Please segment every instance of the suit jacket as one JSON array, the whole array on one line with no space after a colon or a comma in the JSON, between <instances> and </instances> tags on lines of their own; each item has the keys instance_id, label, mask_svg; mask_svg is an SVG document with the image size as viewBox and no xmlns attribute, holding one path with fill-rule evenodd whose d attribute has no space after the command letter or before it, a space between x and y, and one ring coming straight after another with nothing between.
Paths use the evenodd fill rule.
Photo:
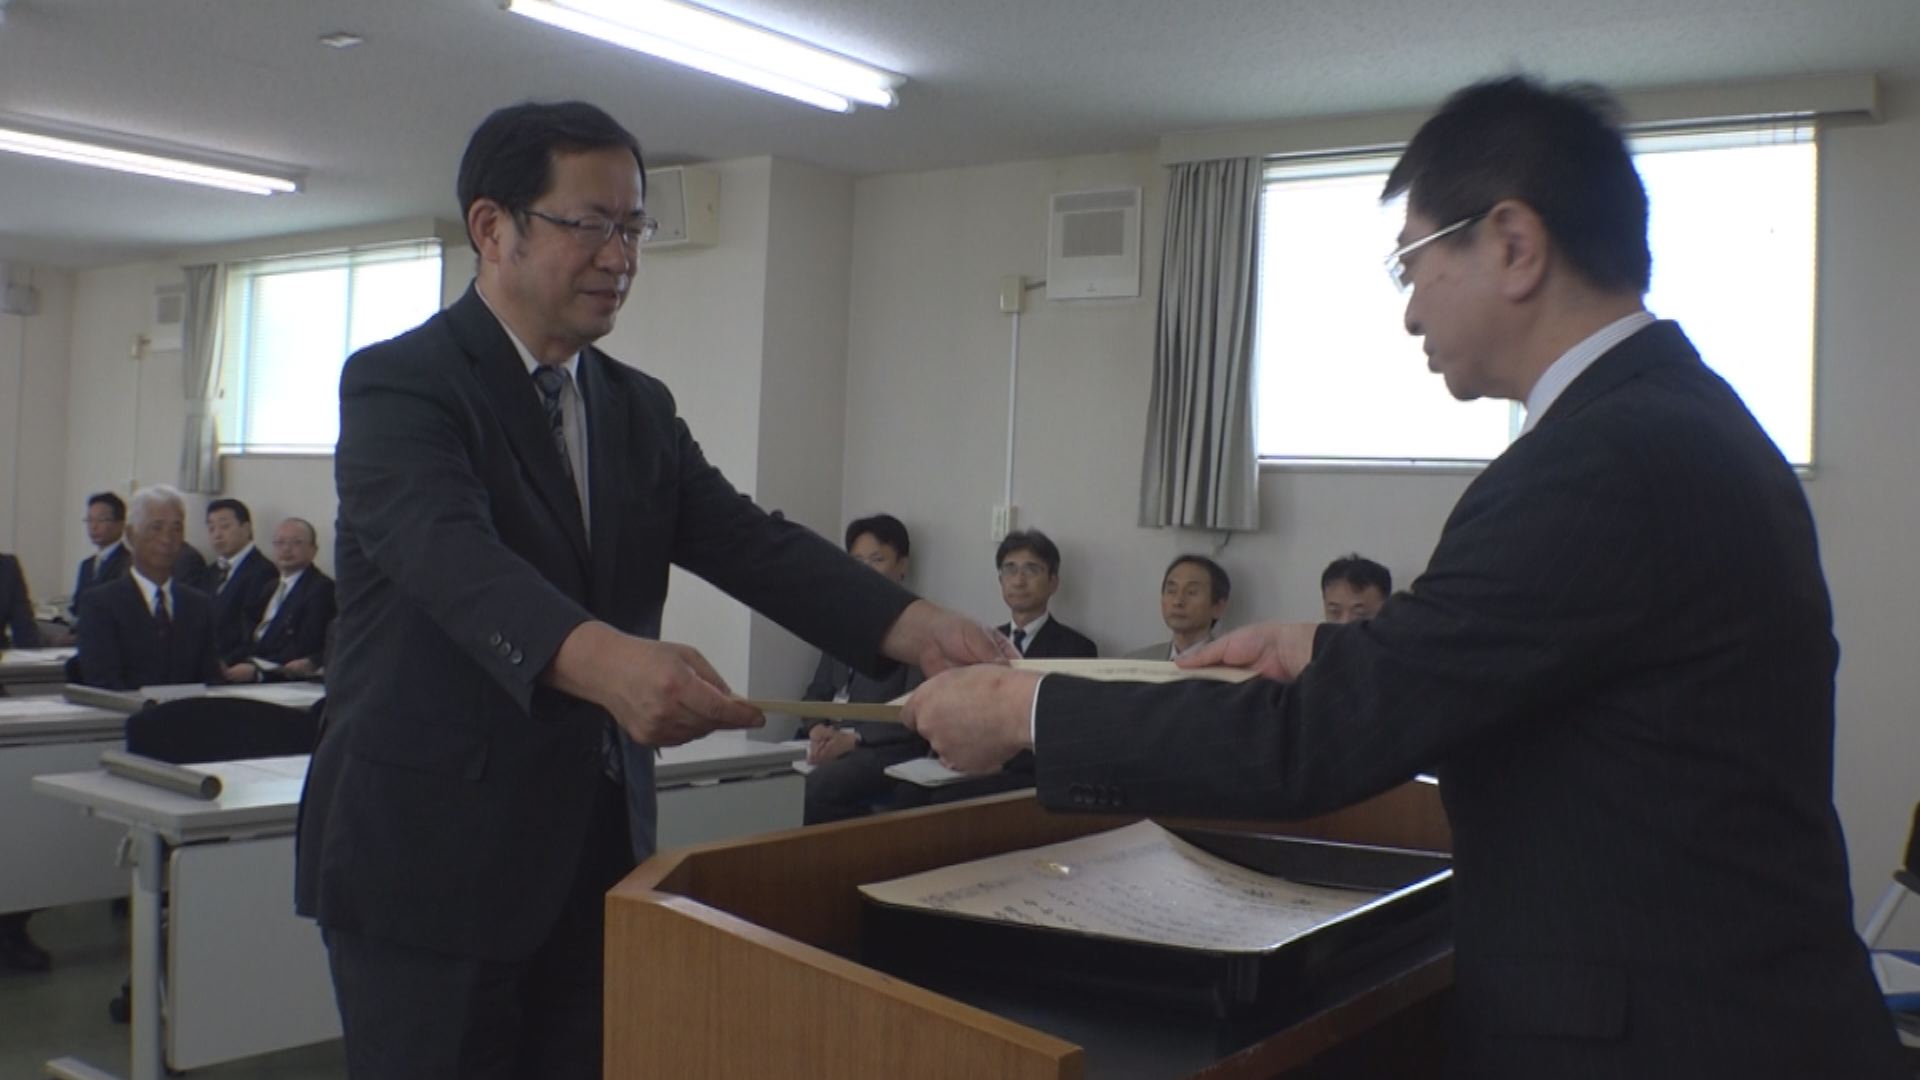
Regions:
<instances>
[{"instance_id":1,"label":"suit jacket","mask_svg":"<svg viewBox=\"0 0 1920 1080\"><path fill-rule=\"evenodd\" d=\"M1172 657L1173 640L1169 638L1156 644L1144 646L1126 653L1124 658L1134 660L1148 660L1169 661ZM1216 636L1216 631L1210 630L1204 640L1211 642Z\"/></svg>"},{"instance_id":2,"label":"suit jacket","mask_svg":"<svg viewBox=\"0 0 1920 1080\"><path fill-rule=\"evenodd\" d=\"M1039 795L1046 804L1230 817L1299 817L1350 804L1436 769L1455 840L1457 1047L1468 1076L1609 1078L1899 1076L1890 1025L1853 929L1844 847L1832 800L1835 644L1812 518L1798 480L1730 387L1705 367L1675 324L1657 322L1614 348L1573 382L1542 418L1471 484L1449 517L1425 575L1367 622L1319 629L1313 661L1295 684L1133 686L1048 677L1039 691Z\"/></svg>"},{"instance_id":3,"label":"suit jacket","mask_svg":"<svg viewBox=\"0 0 1920 1080\"><path fill-rule=\"evenodd\" d=\"M77 619L80 613L80 599L89 589L124 576L130 566L130 553L123 542L114 545L107 554L105 563L96 576L95 570L101 558L98 552L82 561L79 565L69 604Z\"/></svg>"},{"instance_id":4,"label":"suit jacket","mask_svg":"<svg viewBox=\"0 0 1920 1080\"><path fill-rule=\"evenodd\" d=\"M1057 615L1049 613L1048 620L1028 643L1023 655L1030 659L1089 659L1098 657L1097 647L1091 639L1061 622ZM1012 626L1011 621L996 628L1002 635L1011 636Z\"/></svg>"},{"instance_id":5,"label":"suit jacket","mask_svg":"<svg viewBox=\"0 0 1920 1080\"><path fill-rule=\"evenodd\" d=\"M248 612L264 586L268 600L279 576L277 569L257 547L248 549L237 565L231 566L228 577L217 589L211 590L217 649L223 662L229 665L244 661L254 650L253 638L259 615L257 610L250 622Z\"/></svg>"},{"instance_id":6,"label":"suit jacket","mask_svg":"<svg viewBox=\"0 0 1920 1080\"><path fill-rule=\"evenodd\" d=\"M138 583L128 574L91 590L82 596L77 643L77 661L82 683L107 689L130 690L151 685L224 682L223 673L213 646L211 603L203 593L175 582L171 590L171 631L162 632Z\"/></svg>"},{"instance_id":7,"label":"suit jacket","mask_svg":"<svg viewBox=\"0 0 1920 1080\"><path fill-rule=\"evenodd\" d=\"M315 566L309 566L289 591L271 622L261 629L245 655L283 664L296 659L312 659L318 664L325 651L327 627L336 613L336 589L334 581ZM253 602L246 609L247 624L250 629L258 626L279 584L278 574L257 585Z\"/></svg>"},{"instance_id":8,"label":"suit jacket","mask_svg":"<svg viewBox=\"0 0 1920 1080\"><path fill-rule=\"evenodd\" d=\"M27 585L19 561L15 556L0 554L0 648L30 648L39 646L39 634Z\"/></svg>"},{"instance_id":9,"label":"suit jacket","mask_svg":"<svg viewBox=\"0 0 1920 1080\"><path fill-rule=\"evenodd\" d=\"M918 668L900 665L881 678L872 678L823 653L814 674L801 699L807 701L832 701L843 686L849 690L848 701L858 703L886 703L903 696L925 680ZM899 743L919 743L924 754L927 748L925 741L901 724L878 721L849 721L835 725L857 732L862 746L878 746ZM806 721L803 730L812 728L819 721Z\"/></svg>"},{"instance_id":10,"label":"suit jacket","mask_svg":"<svg viewBox=\"0 0 1920 1080\"><path fill-rule=\"evenodd\" d=\"M211 568L204 557L192 544L183 543L172 568L171 579L177 584L186 585L204 593L211 594Z\"/></svg>"},{"instance_id":11,"label":"suit jacket","mask_svg":"<svg viewBox=\"0 0 1920 1080\"><path fill-rule=\"evenodd\" d=\"M531 378L502 326L472 291L417 329L350 357L341 382L341 432L335 459L339 506L335 545L340 614L328 672L328 723L311 762L298 831L297 908L329 926L457 955L512 961L526 958L549 933L568 893L603 777L606 711L539 682L562 641L583 622L596 618L628 633L657 638L671 564L681 565L834 655L879 673L879 642L913 595L848 558L834 543L756 507L706 461L664 384L589 348L580 356L579 381L587 417L590 538ZM651 795L651 775L628 772L628 788ZM651 755L627 755L628 761L651 769Z\"/></svg>"}]
</instances>

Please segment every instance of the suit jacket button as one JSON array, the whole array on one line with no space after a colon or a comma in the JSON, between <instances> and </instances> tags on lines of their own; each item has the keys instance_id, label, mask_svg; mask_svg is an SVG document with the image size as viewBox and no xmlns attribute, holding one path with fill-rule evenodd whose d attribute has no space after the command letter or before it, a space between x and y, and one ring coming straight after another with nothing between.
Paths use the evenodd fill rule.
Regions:
<instances>
[{"instance_id":1,"label":"suit jacket button","mask_svg":"<svg viewBox=\"0 0 1920 1080\"><path fill-rule=\"evenodd\" d=\"M503 641L503 636L497 632L491 635L488 640L489 646L496 647L500 646Z\"/></svg>"},{"instance_id":2,"label":"suit jacket button","mask_svg":"<svg viewBox=\"0 0 1920 1080\"><path fill-rule=\"evenodd\" d=\"M522 651L514 648L508 658L509 662L514 665L518 665L522 664L524 657Z\"/></svg>"}]
</instances>

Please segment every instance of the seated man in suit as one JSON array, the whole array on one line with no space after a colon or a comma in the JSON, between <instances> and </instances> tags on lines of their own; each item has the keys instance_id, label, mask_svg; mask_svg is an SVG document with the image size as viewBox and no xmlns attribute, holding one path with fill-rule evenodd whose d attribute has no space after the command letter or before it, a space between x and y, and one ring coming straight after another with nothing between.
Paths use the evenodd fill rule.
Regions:
<instances>
[{"instance_id":1,"label":"seated man in suit","mask_svg":"<svg viewBox=\"0 0 1920 1080\"><path fill-rule=\"evenodd\" d=\"M896 782L884 774L885 767L927 754L927 744L899 724L875 721L834 722L805 720L805 732L809 740L807 760L814 768L806 777L804 820L807 825L842 820L867 814L875 800L894 790ZM919 670L902 664L885 678L870 678L824 652L802 700L869 703L894 701L921 681ZM855 520L846 528L845 545L850 555L895 583L903 583L909 571L910 538L905 525L891 515L882 514Z\"/></svg>"},{"instance_id":2,"label":"seated man in suit","mask_svg":"<svg viewBox=\"0 0 1920 1080\"><path fill-rule=\"evenodd\" d=\"M1391 573L1384 565L1355 553L1334 560L1323 572L1321 584L1325 622L1339 624L1370 619L1377 613L1392 591Z\"/></svg>"},{"instance_id":3,"label":"seated man in suit","mask_svg":"<svg viewBox=\"0 0 1920 1080\"><path fill-rule=\"evenodd\" d=\"M0 648L32 648L41 644L29 592L20 563L14 555L0 554Z\"/></svg>"},{"instance_id":4,"label":"seated man in suit","mask_svg":"<svg viewBox=\"0 0 1920 1080\"><path fill-rule=\"evenodd\" d=\"M317 554L317 533L307 520L291 517L276 527L271 546L279 577L261 591L247 613L253 627L247 659L226 668L227 680L234 682L310 678L318 672L325 650L325 634L336 612L334 581L312 564Z\"/></svg>"},{"instance_id":5,"label":"seated man in suit","mask_svg":"<svg viewBox=\"0 0 1920 1080\"><path fill-rule=\"evenodd\" d=\"M252 647L253 624L245 614L256 598L270 591L279 571L255 545L250 510L244 502L229 497L210 501L205 518L209 543L215 555L207 590L212 597L217 649L223 664L231 666L245 660Z\"/></svg>"},{"instance_id":6,"label":"seated man in suit","mask_svg":"<svg viewBox=\"0 0 1920 1080\"><path fill-rule=\"evenodd\" d=\"M150 685L223 682L221 669L214 651L211 605L204 593L172 582L171 574L184 534L185 504L179 492L163 484L137 491L130 507L130 568L122 578L89 589L81 598L77 664L82 683L107 689L128 690Z\"/></svg>"},{"instance_id":7,"label":"seated man in suit","mask_svg":"<svg viewBox=\"0 0 1920 1080\"><path fill-rule=\"evenodd\" d=\"M1226 612L1231 586L1229 575L1219 563L1203 555L1182 553L1170 563L1163 577L1160 598L1163 621L1173 635L1169 640L1144 647L1127 654L1128 659L1173 661L1186 652L1213 639L1219 622Z\"/></svg>"},{"instance_id":8,"label":"seated man in suit","mask_svg":"<svg viewBox=\"0 0 1920 1080\"><path fill-rule=\"evenodd\" d=\"M1059 587L1060 551L1053 541L1038 529L1011 532L1001 541L995 557L1003 599L1010 611L1010 621L997 627L1027 659L1095 658L1098 654L1095 642L1051 616L1048 603Z\"/></svg>"},{"instance_id":9,"label":"seated man in suit","mask_svg":"<svg viewBox=\"0 0 1920 1080\"><path fill-rule=\"evenodd\" d=\"M129 561L124 536L127 513L126 503L115 493L100 492L89 496L84 522L90 542L94 544L96 551L79 565L69 603L71 616L77 621L80 615L82 595L89 589L124 575Z\"/></svg>"}]
</instances>

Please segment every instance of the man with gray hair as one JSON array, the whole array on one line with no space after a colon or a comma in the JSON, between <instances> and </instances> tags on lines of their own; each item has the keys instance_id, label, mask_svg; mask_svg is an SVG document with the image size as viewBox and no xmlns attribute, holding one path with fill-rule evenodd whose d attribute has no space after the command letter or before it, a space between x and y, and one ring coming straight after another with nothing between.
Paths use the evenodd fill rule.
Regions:
<instances>
[{"instance_id":1,"label":"man with gray hair","mask_svg":"<svg viewBox=\"0 0 1920 1080\"><path fill-rule=\"evenodd\" d=\"M150 685L224 682L214 645L211 603L204 593L172 581L173 568L184 540L185 505L180 493L166 484L142 489L131 498L126 542L133 558L127 575L87 591L81 598L78 661L82 683L122 691Z\"/></svg>"}]
</instances>

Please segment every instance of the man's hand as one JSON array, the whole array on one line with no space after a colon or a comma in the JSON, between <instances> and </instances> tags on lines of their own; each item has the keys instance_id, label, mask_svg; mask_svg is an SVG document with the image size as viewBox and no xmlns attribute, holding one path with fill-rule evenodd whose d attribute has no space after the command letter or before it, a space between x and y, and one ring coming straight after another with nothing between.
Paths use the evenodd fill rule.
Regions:
<instances>
[{"instance_id":1,"label":"man's hand","mask_svg":"<svg viewBox=\"0 0 1920 1080\"><path fill-rule=\"evenodd\" d=\"M842 757L860 743L854 731L837 729L827 722L815 725L808 733L809 743L806 761L811 765L819 765Z\"/></svg>"},{"instance_id":2,"label":"man's hand","mask_svg":"<svg viewBox=\"0 0 1920 1080\"><path fill-rule=\"evenodd\" d=\"M1177 664L1183 668L1226 666L1252 670L1268 678L1282 682L1292 682L1311 661L1314 636L1318 624L1276 622L1243 627L1178 657Z\"/></svg>"},{"instance_id":3,"label":"man's hand","mask_svg":"<svg viewBox=\"0 0 1920 1080\"><path fill-rule=\"evenodd\" d=\"M931 676L955 667L1018 658L1019 652L1007 641L976 622L919 598L906 608L889 629L880 650L894 660L918 666L924 674Z\"/></svg>"},{"instance_id":4,"label":"man's hand","mask_svg":"<svg viewBox=\"0 0 1920 1080\"><path fill-rule=\"evenodd\" d=\"M760 711L733 698L725 682L698 651L684 645L648 640L624 634L603 623L590 622L579 625L563 642L543 678L555 688L605 707L624 731L639 743L659 747L680 745L718 729L759 727L765 723Z\"/></svg>"},{"instance_id":5,"label":"man's hand","mask_svg":"<svg viewBox=\"0 0 1920 1080\"><path fill-rule=\"evenodd\" d=\"M1031 714L1040 674L994 665L958 669L935 677L914 691L905 702L903 717L908 726L930 742L943 764L960 771L974 773L992 772L1022 750L1031 748Z\"/></svg>"},{"instance_id":6,"label":"man's hand","mask_svg":"<svg viewBox=\"0 0 1920 1080\"><path fill-rule=\"evenodd\" d=\"M248 662L240 662L227 667L224 673L226 680L230 683L252 683L258 681L259 673L255 665Z\"/></svg>"},{"instance_id":7,"label":"man's hand","mask_svg":"<svg viewBox=\"0 0 1920 1080\"><path fill-rule=\"evenodd\" d=\"M317 670L316 666L310 658L298 658L285 663L280 669L283 674L290 678L305 678L313 676Z\"/></svg>"}]
</instances>

